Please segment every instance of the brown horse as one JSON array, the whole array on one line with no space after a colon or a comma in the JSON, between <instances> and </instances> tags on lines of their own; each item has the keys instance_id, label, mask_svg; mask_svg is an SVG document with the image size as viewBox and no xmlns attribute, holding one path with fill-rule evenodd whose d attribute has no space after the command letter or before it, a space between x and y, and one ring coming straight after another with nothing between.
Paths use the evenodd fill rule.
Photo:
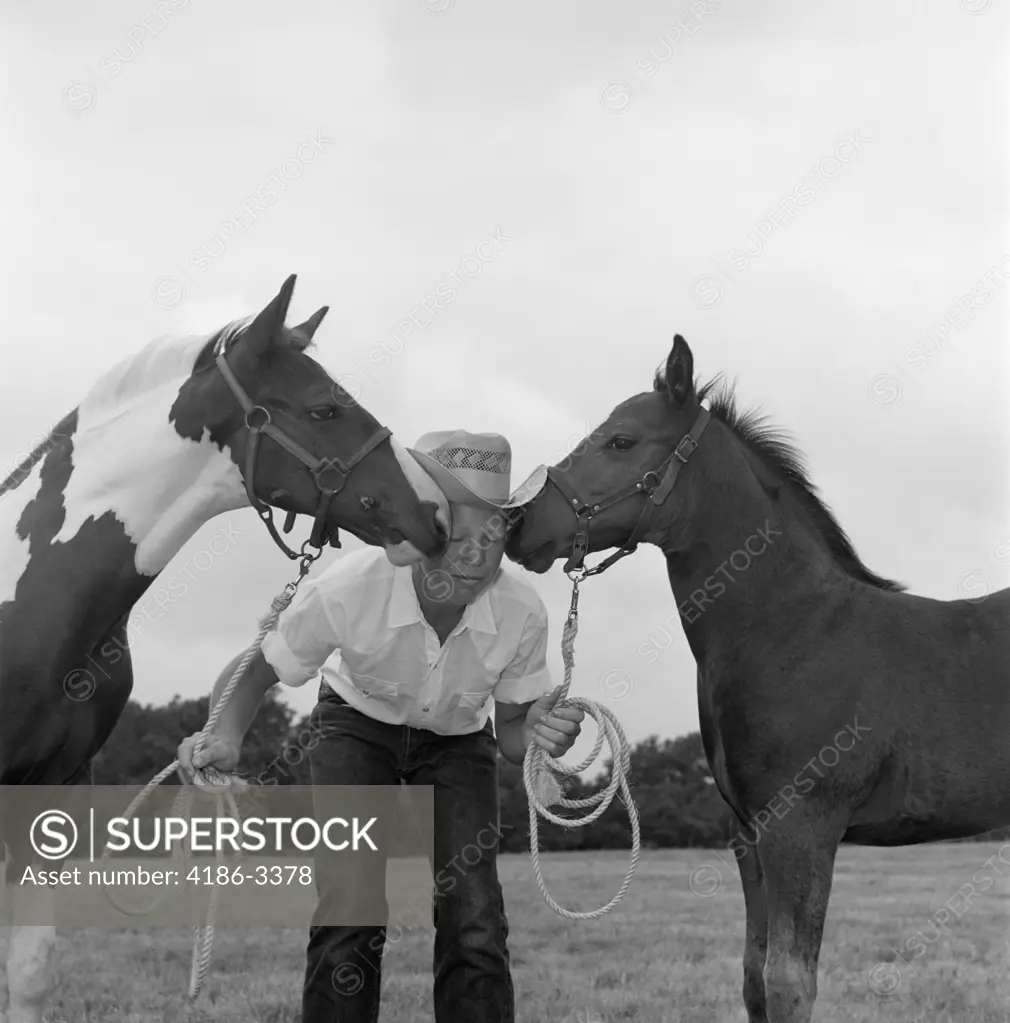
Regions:
<instances>
[{"instance_id":1,"label":"brown horse","mask_svg":"<svg viewBox=\"0 0 1010 1023\"><path fill-rule=\"evenodd\" d=\"M308 546L339 545L335 532L340 526L401 560L443 550L448 523L446 498L400 444L306 353L327 307L296 328L284 325L295 282L293 274L257 317L234 322L211 335L157 340L109 371L0 488L0 798L6 786L70 784L88 779L88 763L110 736L132 691L133 679L127 625L131 609L184 544L207 520L252 503L279 546L294 558L273 527L271 506L315 518ZM51 926L14 927L6 976L0 970L0 1023L4 1022L9 981L9 1023L39 1023L47 987L46 966L55 935ZM15 896L17 877L33 857L27 829L0 808L0 847L7 845L8 905Z\"/></svg>"},{"instance_id":2,"label":"brown horse","mask_svg":"<svg viewBox=\"0 0 1010 1023\"><path fill-rule=\"evenodd\" d=\"M664 552L685 635L696 661L701 734L714 780L740 824L733 846L739 863L747 912L743 994L750 1023L809 1023L816 994L816 972L837 847L843 841L876 846L896 846L981 834L1010 821L1010 588L981 601L924 599L871 572L861 563L842 528L816 494L797 451L755 414L739 412L731 392L694 384L692 351L679 335L652 390L623 401L562 467L548 468L544 485L511 530L506 554L532 571L543 573L561 556L573 577L582 576L585 553L618 546L604 566L631 552L638 542L653 543Z\"/></svg>"}]
</instances>

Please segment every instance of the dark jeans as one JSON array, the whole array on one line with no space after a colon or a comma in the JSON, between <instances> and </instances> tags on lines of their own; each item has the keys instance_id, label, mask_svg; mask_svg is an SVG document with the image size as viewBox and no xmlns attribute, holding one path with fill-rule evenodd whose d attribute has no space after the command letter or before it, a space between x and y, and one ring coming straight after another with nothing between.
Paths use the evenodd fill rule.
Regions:
<instances>
[{"instance_id":1,"label":"dark jeans","mask_svg":"<svg viewBox=\"0 0 1010 1023\"><path fill-rule=\"evenodd\" d=\"M401 783L434 786L433 876L437 879L434 896L434 1002L436 1023L514 1023L514 996L506 941L508 929L496 867L498 814L497 747L490 721L481 731L463 736L444 736L425 730L379 722L357 711L324 686L312 717L321 739L310 754L313 785L395 785ZM303 1005L303 1023L375 1023L379 1018L381 963L386 928L362 926L317 926L310 927ZM348 894L323 871L316 871L320 905L338 903Z\"/></svg>"}]
</instances>

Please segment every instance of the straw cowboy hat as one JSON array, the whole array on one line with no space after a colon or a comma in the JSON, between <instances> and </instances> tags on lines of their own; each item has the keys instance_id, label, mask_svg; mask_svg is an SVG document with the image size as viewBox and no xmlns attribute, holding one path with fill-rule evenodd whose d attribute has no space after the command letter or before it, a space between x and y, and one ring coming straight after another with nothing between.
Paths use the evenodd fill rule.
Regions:
<instances>
[{"instance_id":1,"label":"straw cowboy hat","mask_svg":"<svg viewBox=\"0 0 1010 1023\"><path fill-rule=\"evenodd\" d=\"M517 507L527 502L537 493L530 486L533 476L510 497L511 449L508 440L498 433L473 433L463 430L449 430L425 433L409 452L442 490L448 501L487 508L504 509Z\"/></svg>"}]
</instances>

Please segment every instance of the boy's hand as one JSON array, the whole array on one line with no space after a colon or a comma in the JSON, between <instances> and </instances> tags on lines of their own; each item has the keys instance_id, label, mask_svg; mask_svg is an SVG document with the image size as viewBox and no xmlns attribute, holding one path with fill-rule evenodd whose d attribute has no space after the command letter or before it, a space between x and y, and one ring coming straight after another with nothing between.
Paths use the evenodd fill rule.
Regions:
<instances>
[{"instance_id":1,"label":"boy's hand","mask_svg":"<svg viewBox=\"0 0 1010 1023\"><path fill-rule=\"evenodd\" d=\"M182 741L177 750L177 757L185 777L192 779L194 767L200 768L211 766L224 773L231 773L235 771L240 759L240 744L229 738L213 733L207 736L199 752L194 755L194 749L199 733L195 733Z\"/></svg>"},{"instance_id":2,"label":"boy's hand","mask_svg":"<svg viewBox=\"0 0 1010 1023\"><path fill-rule=\"evenodd\" d=\"M586 714L581 708L571 707L562 707L555 709L562 687L558 686L550 693L546 694L533 703L527 714L523 731L527 747L533 740L554 758L560 758L571 748L581 731L581 724Z\"/></svg>"}]
</instances>

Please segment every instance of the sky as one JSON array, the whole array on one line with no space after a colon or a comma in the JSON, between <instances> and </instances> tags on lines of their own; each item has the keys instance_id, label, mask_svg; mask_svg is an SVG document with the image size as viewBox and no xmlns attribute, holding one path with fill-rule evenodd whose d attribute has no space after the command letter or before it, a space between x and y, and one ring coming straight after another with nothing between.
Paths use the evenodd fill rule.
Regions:
<instances>
[{"instance_id":1,"label":"sky","mask_svg":"<svg viewBox=\"0 0 1010 1023\"><path fill-rule=\"evenodd\" d=\"M620 401L649 387L677 332L687 337L701 378L724 372L744 405L758 405L797 440L820 490L869 568L934 599L977 597L1010 583L1006 326L1010 280L1007 181L1006 9L990 0L899 0L893 4L719 0L665 4L448 0L346 4L241 0L108 0L96 8L61 1L5 6L1 41L2 129L15 158L2 161L0 459L11 471L112 364L156 336L211 329L262 308L292 271L299 275L289 323L328 303L332 309L316 336L320 360L406 444L432 429L503 432L512 443L514 485L539 463L558 461ZM137 605L134 698L148 704L206 694L226 662L251 641L272 597L293 573L249 509L210 521L164 571L186 590L169 606ZM583 587L572 693L607 704L633 740L681 735L698 727L694 663L681 631L659 551L646 547ZM551 663L561 680L560 629L570 593L559 562L547 576L529 576L551 614ZM310 688L284 693L300 714L312 709ZM650 638L665 650L649 665L637 652ZM426 314L425 298L455 292ZM591 724L574 755L591 748Z\"/></svg>"}]
</instances>

